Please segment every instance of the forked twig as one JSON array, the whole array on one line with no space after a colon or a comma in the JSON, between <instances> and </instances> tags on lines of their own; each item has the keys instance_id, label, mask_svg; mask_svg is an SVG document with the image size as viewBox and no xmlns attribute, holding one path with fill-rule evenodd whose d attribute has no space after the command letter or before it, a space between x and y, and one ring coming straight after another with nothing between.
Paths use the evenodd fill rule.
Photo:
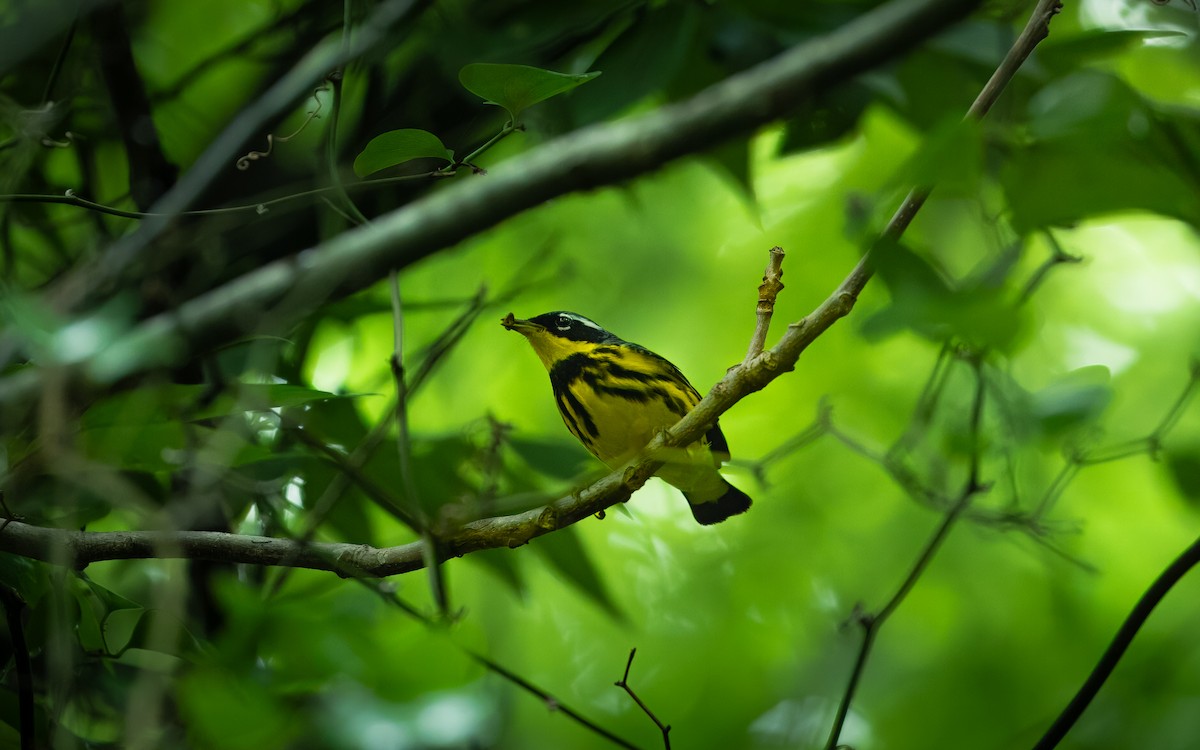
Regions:
<instances>
[{"instance_id":1,"label":"forked twig","mask_svg":"<svg viewBox=\"0 0 1200 750\"><path fill-rule=\"evenodd\" d=\"M623 689L633 700L662 733L664 750L671 750L669 735L672 726L663 724L640 697L636 693L628 683L629 674L637 648L633 648L630 652L622 679L613 684Z\"/></svg>"},{"instance_id":2,"label":"forked twig","mask_svg":"<svg viewBox=\"0 0 1200 750\"><path fill-rule=\"evenodd\" d=\"M755 357L762 353L772 317L777 296L784 287L782 280L782 264L785 253L781 247L776 246L771 249L768 264L764 272L763 281L759 288L759 296L756 310L757 322L745 360L747 364Z\"/></svg>"}]
</instances>

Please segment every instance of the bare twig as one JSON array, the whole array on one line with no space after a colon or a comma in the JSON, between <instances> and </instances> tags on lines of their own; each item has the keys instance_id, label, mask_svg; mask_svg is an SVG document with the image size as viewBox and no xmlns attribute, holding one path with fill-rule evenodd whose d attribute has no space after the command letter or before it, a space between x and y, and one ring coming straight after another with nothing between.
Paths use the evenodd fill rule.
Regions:
<instances>
[{"instance_id":1,"label":"bare twig","mask_svg":"<svg viewBox=\"0 0 1200 750\"><path fill-rule=\"evenodd\" d=\"M364 493L379 506L411 529L420 533L423 528L420 518L396 501L392 494L380 486L362 471L361 466L354 463L347 456L318 439L303 429L290 425L284 425L293 436L310 448L324 455L343 473L362 489Z\"/></svg>"},{"instance_id":2,"label":"bare twig","mask_svg":"<svg viewBox=\"0 0 1200 750\"><path fill-rule=\"evenodd\" d=\"M759 296L756 310L757 322L744 363L748 363L762 352L770 325L777 296L784 287L782 280L782 264L785 253L781 247L777 246L771 249L768 264L764 272L763 281L759 288Z\"/></svg>"},{"instance_id":3,"label":"bare twig","mask_svg":"<svg viewBox=\"0 0 1200 750\"><path fill-rule=\"evenodd\" d=\"M897 609L925 571L953 527L969 506L975 496L986 489L980 478L981 448L980 439L985 390L982 364L977 356L971 360L977 381L970 418L971 456L968 477L956 502L927 542L898 589L877 614L866 613L859 604L850 618L863 628L863 638L849 679L836 713L825 748L831 750L836 748L851 704L880 628Z\"/></svg>"},{"instance_id":4,"label":"bare twig","mask_svg":"<svg viewBox=\"0 0 1200 750\"><path fill-rule=\"evenodd\" d=\"M464 654L485 668L541 700L549 711L561 713L595 734L627 750L640 750L637 746L623 739L569 707L554 696L521 676L504 667L494 660L468 648L461 648ZM427 627L434 627L437 623L421 613L398 596L393 586L385 582L373 582L358 578L358 582L380 597L385 602L400 609Z\"/></svg>"},{"instance_id":5,"label":"bare twig","mask_svg":"<svg viewBox=\"0 0 1200 750\"><path fill-rule=\"evenodd\" d=\"M1051 750L1056 747L1082 715L1112 672L1153 610L1177 582L1200 561L1200 537L1165 569L1138 601L1077 693L1050 727L1034 746L1032 750Z\"/></svg>"},{"instance_id":6,"label":"bare twig","mask_svg":"<svg viewBox=\"0 0 1200 750\"><path fill-rule=\"evenodd\" d=\"M435 604L444 619L448 616L448 598L442 569L438 542L434 536L429 521L421 503L412 473L411 460L411 443L407 415L408 388L403 363L403 338L404 326L403 311L397 274L393 271L390 276L391 297L393 310L394 350L390 360L390 367L396 388L395 419L397 426L397 450L401 477L408 503L414 515L421 520L424 559Z\"/></svg>"},{"instance_id":7,"label":"bare twig","mask_svg":"<svg viewBox=\"0 0 1200 750\"><path fill-rule=\"evenodd\" d=\"M623 689L635 702L639 707L661 732L665 750L671 750L669 735L672 726L662 723L640 697L636 693L628 683L630 670L636 653L636 648L632 648L630 652L623 676L620 681L615 681L614 685Z\"/></svg>"},{"instance_id":8,"label":"bare twig","mask_svg":"<svg viewBox=\"0 0 1200 750\"><path fill-rule=\"evenodd\" d=\"M1037 290L1053 268L1063 264L1072 263L1081 263L1083 258L1067 253L1052 232L1047 229L1043 233L1051 247L1052 253L1034 272L1028 280L1019 295L1018 302L1023 303L1027 302Z\"/></svg>"}]
</instances>

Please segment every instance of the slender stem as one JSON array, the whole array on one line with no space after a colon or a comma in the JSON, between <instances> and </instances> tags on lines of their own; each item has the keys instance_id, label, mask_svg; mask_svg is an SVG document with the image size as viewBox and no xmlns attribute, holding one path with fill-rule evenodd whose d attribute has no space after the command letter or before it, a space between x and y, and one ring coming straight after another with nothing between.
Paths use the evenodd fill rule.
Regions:
<instances>
[{"instance_id":1,"label":"slender stem","mask_svg":"<svg viewBox=\"0 0 1200 750\"><path fill-rule=\"evenodd\" d=\"M0 585L0 601L3 605L12 646L16 675L18 698L18 726L21 750L32 750L36 747L34 687L31 660L24 633L24 624L22 615L25 605L18 595L6 585Z\"/></svg>"},{"instance_id":2,"label":"slender stem","mask_svg":"<svg viewBox=\"0 0 1200 750\"><path fill-rule=\"evenodd\" d=\"M1114 669L1153 610L1176 583L1200 561L1200 538L1197 538L1186 550L1167 567L1140 598L1079 690L1048 730L1033 746L1033 750L1051 750L1056 747L1083 714Z\"/></svg>"},{"instance_id":3,"label":"slender stem","mask_svg":"<svg viewBox=\"0 0 1200 750\"><path fill-rule=\"evenodd\" d=\"M342 56L347 62L329 77L332 90L331 113L326 138L326 160L331 184L346 211L357 225L369 223L368 219L351 199L344 186L338 163L337 136L342 96L343 81L349 62L348 51L350 47L351 32L352 0L343 0Z\"/></svg>"},{"instance_id":4,"label":"slender stem","mask_svg":"<svg viewBox=\"0 0 1200 750\"><path fill-rule=\"evenodd\" d=\"M473 161L496 144L517 130L517 128L510 119L499 132L479 147L462 159L456 163L469 166L473 166ZM455 165L444 168L452 171Z\"/></svg>"},{"instance_id":5,"label":"slender stem","mask_svg":"<svg viewBox=\"0 0 1200 750\"><path fill-rule=\"evenodd\" d=\"M488 658L479 654L468 651L468 655L482 665L533 695L541 699L550 711L562 713L599 736L604 738L621 747L631 750L640 750L637 746L593 722L564 704L552 695Z\"/></svg>"},{"instance_id":6,"label":"slender stem","mask_svg":"<svg viewBox=\"0 0 1200 750\"><path fill-rule=\"evenodd\" d=\"M660 731L662 735L665 750L671 750L669 734L672 726L663 724L646 704L636 693L628 683L629 675L637 648L633 648L630 652L622 679L613 684L623 689L635 702Z\"/></svg>"},{"instance_id":7,"label":"slender stem","mask_svg":"<svg viewBox=\"0 0 1200 750\"><path fill-rule=\"evenodd\" d=\"M207 216L251 212L262 215L271 207L306 198L318 197L339 191L337 186L330 185L255 203L218 208L190 210L173 213L142 212L121 209L88 200L69 190L64 195L42 194L0 194L0 203L33 203L70 205L108 215L131 219L166 218L173 216ZM425 173L373 179L341 184L341 190L358 190L411 181L452 177L456 172L433 171Z\"/></svg>"},{"instance_id":8,"label":"slender stem","mask_svg":"<svg viewBox=\"0 0 1200 750\"><path fill-rule=\"evenodd\" d=\"M967 480L957 500L927 542L900 586L876 616L865 612L858 607L852 616L863 628L863 639L846 687L839 703L825 748L831 750L836 749L849 710L879 630L909 594L930 564L955 524L967 509L975 496L985 489L980 481L981 443L980 438L985 392L985 380L979 359L972 359L977 381L970 419L971 459Z\"/></svg>"},{"instance_id":9,"label":"slender stem","mask_svg":"<svg viewBox=\"0 0 1200 750\"><path fill-rule=\"evenodd\" d=\"M63 65L74 40L78 25L80 12L83 4L83 0L79 0L76 5L75 15L70 25L48 77L41 101L43 105L51 103L53 91L60 76Z\"/></svg>"},{"instance_id":10,"label":"slender stem","mask_svg":"<svg viewBox=\"0 0 1200 750\"><path fill-rule=\"evenodd\" d=\"M394 416L397 426L397 449L401 478L407 501L415 517L421 519L421 528L424 560L435 604L444 619L448 617L449 609L447 590L441 564L440 546L432 531L419 497L411 466L411 439L407 416L408 389L403 363L403 343L404 319L397 273L393 271L390 276L391 295L394 327L394 351L390 361L396 392Z\"/></svg>"}]
</instances>

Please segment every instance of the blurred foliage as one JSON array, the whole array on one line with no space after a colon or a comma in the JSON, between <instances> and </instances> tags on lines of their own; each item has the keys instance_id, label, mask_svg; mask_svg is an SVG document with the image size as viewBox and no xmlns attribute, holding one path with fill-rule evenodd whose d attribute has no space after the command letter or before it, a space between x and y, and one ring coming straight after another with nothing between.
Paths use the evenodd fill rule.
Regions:
<instances>
[{"instance_id":1,"label":"blurred foliage","mask_svg":"<svg viewBox=\"0 0 1200 750\"><path fill-rule=\"evenodd\" d=\"M903 241L887 248L853 316L824 335L791 372L722 417L734 456L728 475L756 499L752 511L711 529L695 526L677 492L654 480L627 504L515 550L491 550L441 565L452 617L438 624L426 572L373 583L320 572L165 559L98 562L79 572L0 552L0 584L17 597L0 632L0 747L19 747L20 623L32 677L38 742L50 747L355 748L611 747L502 674L493 663L640 748L661 745L660 733L615 682L636 646L630 684L667 725L675 747L821 748L859 646L855 629L839 629L858 603L874 612L892 595L977 461L986 487L878 638L841 738L852 747L1029 747L1077 688L1137 597L1200 528L1200 423L1192 400L1200 309L1200 128L1196 13L1183 1L1071 2L983 124L959 121L1015 36L1031 3L997 2L899 60L802 103L786 121L622 185L557 199L401 271L412 474L406 483L396 456L392 310L385 283L344 300L291 300L309 313L284 336L248 336L192 361L84 392L64 389L60 370L96 352L119 358L130 326L277 258L291 256L455 181L482 179L553 136L660 107L840 26L875 3L855 0L421 2L381 46L342 69L338 86L298 102L244 148L271 151L244 170L225 168L193 207L251 210L186 216L159 238L146 279L84 310L61 310L53 291L70 268L103 255L139 222L54 202L10 202L11 194L74 195L129 211L153 150L185 172L231 120L322 41L365 21L375 4L266 0L88 5L89 16L64 1L8 3L0 14L0 371L37 370L44 385L34 417L2 435L0 478L4 515L59 530L199 529L388 546L417 539L395 509L449 531L468 520L529 510L582 486L602 470L564 431L541 366L523 341L495 325L501 314L573 309L672 359L703 391L741 358L754 323L755 287L772 245L789 251L774 330L799 319L835 288L914 182L939 186ZM1200 653L1193 642L1200 578L1192 574L1159 607L1064 748L1190 747L1199 733ZM117 13L129 44L101 33L100 15ZM266 201L332 185L334 189L267 208ZM977 430L969 412L980 385L984 406ZM141 86L147 112L126 95Z\"/></svg>"}]
</instances>

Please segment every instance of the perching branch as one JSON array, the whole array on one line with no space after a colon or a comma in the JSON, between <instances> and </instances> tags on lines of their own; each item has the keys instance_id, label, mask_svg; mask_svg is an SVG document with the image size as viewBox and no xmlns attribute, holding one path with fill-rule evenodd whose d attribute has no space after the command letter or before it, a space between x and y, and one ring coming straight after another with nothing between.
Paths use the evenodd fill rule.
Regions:
<instances>
[{"instance_id":1,"label":"perching branch","mask_svg":"<svg viewBox=\"0 0 1200 750\"><path fill-rule=\"evenodd\" d=\"M273 262L137 326L117 345L72 367L71 376L107 382L182 359L258 328L265 317L281 328L324 300L362 290L394 268L401 268L556 196L624 181L778 119L807 98L824 92L900 53L947 27L978 5L978 0L892 0L825 36L813 40L682 101L637 118L585 128L541 146L482 179L464 182L427 196L295 257ZM148 220L126 245L106 253L104 269L89 268L72 275L75 287L57 290L59 303L76 304L111 284L138 256L146 234L161 230L162 221ZM0 410L8 420L33 401L42 379L33 367L0 380ZM186 208L186 199L212 168L206 156L163 202L168 213ZM269 316L245 315L246 310L267 310L285 298L306 302ZM851 300L869 276L861 274L838 293ZM793 343L827 327L829 320L810 321ZM265 98L254 110L279 109L282 92ZM214 152L228 146L233 136L227 132L212 146ZM293 82L285 101L292 102L298 94ZM799 349L788 347L784 358L798 356ZM846 302L837 302L832 308L846 313ZM367 35L365 30L354 39L357 47ZM300 66L310 73L315 62Z\"/></svg>"}]
</instances>

